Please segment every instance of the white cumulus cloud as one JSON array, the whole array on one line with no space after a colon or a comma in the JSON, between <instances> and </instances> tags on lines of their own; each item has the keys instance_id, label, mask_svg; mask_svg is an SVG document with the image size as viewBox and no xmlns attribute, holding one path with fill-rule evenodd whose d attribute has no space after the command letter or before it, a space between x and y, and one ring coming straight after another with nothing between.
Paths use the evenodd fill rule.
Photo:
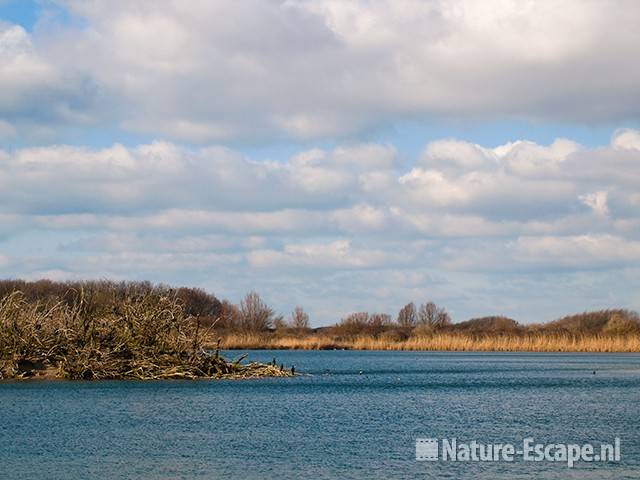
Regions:
<instances>
[{"instance_id":1,"label":"white cumulus cloud","mask_svg":"<svg viewBox=\"0 0 640 480\"><path fill-rule=\"evenodd\" d=\"M538 1L408 0L358 1L315 0L237 1L233 0L178 2L174 0L93 0L57 0L72 22L50 17L29 33L19 26L4 23L0 28L0 115L13 117L20 129L29 127L55 131L62 126L102 125L179 141L206 143L238 139L256 140L337 138L408 119L493 118L592 123L621 122L638 117L640 69L634 59L640 55L638 28L640 6L633 0L598 1L594 0Z\"/></svg>"}]
</instances>

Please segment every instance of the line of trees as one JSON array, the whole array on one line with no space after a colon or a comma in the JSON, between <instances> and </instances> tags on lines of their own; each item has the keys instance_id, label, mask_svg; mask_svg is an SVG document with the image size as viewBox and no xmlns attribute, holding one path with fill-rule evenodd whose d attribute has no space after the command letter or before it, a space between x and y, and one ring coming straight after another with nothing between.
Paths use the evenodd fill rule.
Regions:
<instances>
[{"instance_id":1,"label":"line of trees","mask_svg":"<svg viewBox=\"0 0 640 480\"><path fill-rule=\"evenodd\" d=\"M402 307L394 320L389 314L381 313L355 312L345 317L331 329L333 334L346 336L365 335L378 336L383 334L401 337L405 337L415 330L424 333L436 331L451 324L451 318L448 312L442 307L437 306L434 302L429 301L417 306L411 302Z\"/></svg>"},{"instance_id":2,"label":"line of trees","mask_svg":"<svg viewBox=\"0 0 640 480\"><path fill-rule=\"evenodd\" d=\"M220 300L210 293L198 288L173 288L166 285L147 282L116 282L107 280L59 282L47 280L32 281L12 280L0 280L0 299L15 291L21 291L27 302L38 303L45 307L61 302L67 305L74 305L81 301L97 315L131 297L148 295L177 298L185 314L198 320L201 325L214 328L221 333L228 332L272 332L302 334L311 330L309 316L302 307L298 306L286 317L279 315L255 292L247 293L237 305L225 300ZM456 332L474 335L493 334L518 334L541 332L576 334L619 334L640 333L640 318L637 312L621 309L603 310L572 315L544 324L523 325L510 318L502 316L481 317L453 324L449 312L430 300L417 306L412 302L403 306L395 318L385 313L354 312L348 315L332 326L319 329L336 335L352 336L361 335L406 337L441 331Z\"/></svg>"},{"instance_id":3,"label":"line of trees","mask_svg":"<svg viewBox=\"0 0 640 480\"><path fill-rule=\"evenodd\" d=\"M36 302L46 305L61 302L71 306L81 300L89 304L97 314L103 309L108 308L127 298L151 294L177 298L186 314L197 319L203 325L226 331L257 332L273 331L301 333L310 330L310 317L301 306L296 306L292 312L286 317L279 315L255 292L248 292L237 305L225 300L220 300L214 295L202 289L185 287L175 288L162 284L156 284L146 281L118 282L109 280L60 282L49 280L28 281L18 280L0 280L0 298L16 291L21 291L28 302ZM409 303L402 308L394 321L390 315L383 313L356 312L348 315L331 328L337 333L352 334L367 333L376 335L388 329L399 327L405 329L420 327L429 328L435 330L451 323L450 316L445 310L431 302L427 302L416 308L415 303Z\"/></svg>"},{"instance_id":4,"label":"line of trees","mask_svg":"<svg viewBox=\"0 0 640 480\"><path fill-rule=\"evenodd\" d=\"M406 305L400 310L395 320L388 314L383 313L356 312L346 316L331 328L335 334L351 335L364 334L376 335L393 328L408 330L419 328L433 331L438 330L451 324L451 317L447 311L430 301L422 304L417 309L413 302ZM298 305L287 318L275 313L256 292L250 292L242 299L238 305L234 305L227 301L222 301L220 313L216 321L217 328L233 331L258 332L271 330L282 331L289 331L293 330L301 332L310 329L309 315Z\"/></svg>"},{"instance_id":5,"label":"line of trees","mask_svg":"<svg viewBox=\"0 0 640 480\"><path fill-rule=\"evenodd\" d=\"M448 312L443 308L437 306L434 302L430 301L420 305L417 309L413 302L407 304L401 308L397 316L397 324L402 327L407 328L412 328L418 326L423 326L430 327L434 329L438 329L451 324L451 318Z\"/></svg>"},{"instance_id":6,"label":"line of trees","mask_svg":"<svg viewBox=\"0 0 640 480\"><path fill-rule=\"evenodd\" d=\"M226 300L222 300L220 313L215 320L217 328L234 331L255 332L273 330L306 330L310 328L309 316L301 306L296 306L288 318L276 314L256 292L249 292L237 306Z\"/></svg>"}]
</instances>

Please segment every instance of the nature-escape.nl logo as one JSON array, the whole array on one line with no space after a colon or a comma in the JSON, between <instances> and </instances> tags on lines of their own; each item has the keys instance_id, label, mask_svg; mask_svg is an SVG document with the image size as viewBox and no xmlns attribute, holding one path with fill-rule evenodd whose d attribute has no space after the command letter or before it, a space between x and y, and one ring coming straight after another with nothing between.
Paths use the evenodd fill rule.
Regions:
<instances>
[{"instance_id":1,"label":"nature-escape.nl logo","mask_svg":"<svg viewBox=\"0 0 640 480\"><path fill-rule=\"evenodd\" d=\"M462 442L455 438L445 438L440 441L433 438L416 438L416 461L494 462L502 461L511 462L519 457L524 461L565 463L570 469L578 462L619 462L621 457L621 439L616 437L613 443L603 443L599 444L589 443L580 444L574 443L536 443L533 438L526 438L518 445L511 443L486 443L475 440L468 442Z\"/></svg>"}]
</instances>

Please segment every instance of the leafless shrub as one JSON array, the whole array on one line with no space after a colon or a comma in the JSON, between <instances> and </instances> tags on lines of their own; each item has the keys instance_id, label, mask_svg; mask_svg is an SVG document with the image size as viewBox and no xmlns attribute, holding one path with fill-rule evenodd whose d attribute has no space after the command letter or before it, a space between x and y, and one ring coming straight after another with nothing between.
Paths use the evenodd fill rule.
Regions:
<instances>
[{"instance_id":1,"label":"leafless shrub","mask_svg":"<svg viewBox=\"0 0 640 480\"><path fill-rule=\"evenodd\" d=\"M301 306L296 306L291 315L290 325L292 329L303 330L307 330L309 327L309 316L304 310Z\"/></svg>"},{"instance_id":2,"label":"leafless shrub","mask_svg":"<svg viewBox=\"0 0 640 480\"><path fill-rule=\"evenodd\" d=\"M544 325L542 328L547 331L575 334L576 333L587 333L592 334L603 333L606 328L609 332L612 330L619 329L623 322L629 330L637 328L633 325L640 327L640 321L638 313L622 309L613 309L611 310L603 310L588 312L567 316ZM612 324L607 327L607 325L613 320Z\"/></svg>"},{"instance_id":3,"label":"leafless shrub","mask_svg":"<svg viewBox=\"0 0 640 480\"><path fill-rule=\"evenodd\" d=\"M430 301L421 305L418 311L417 320L417 325L425 325L435 330L439 329L451 323L451 318L444 308L439 307L433 302Z\"/></svg>"},{"instance_id":4,"label":"leafless shrub","mask_svg":"<svg viewBox=\"0 0 640 480\"><path fill-rule=\"evenodd\" d=\"M417 314L415 305L412 301L403 307L399 312L397 317L397 321L398 325L404 328L413 328L416 324L417 318Z\"/></svg>"},{"instance_id":5,"label":"leafless shrub","mask_svg":"<svg viewBox=\"0 0 640 480\"><path fill-rule=\"evenodd\" d=\"M260 297L256 292L250 292L244 297L239 306L240 318L240 329L247 331L262 331L267 330L273 327L274 312Z\"/></svg>"},{"instance_id":6,"label":"leafless shrub","mask_svg":"<svg viewBox=\"0 0 640 480\"><path fill-rule=\"evenodd\" d=\"M241 314L238 307L227 300L222 300L220 311L216 320L215 328L220 329L234 331L240 329L241 321Z\"/></svg>"},{"instance_id":7,"label":"leafless shrub","mask_svg":"<svg viewBox=\"0 0 640 480\"><path fill-rule=\"evenodd\" d=\"M367 312L355 312L357 313L352 313L345 317L337 324L332 329L335 334L341 336L355 336L365 331L368 327L369 315Z\"/></svg>"},{"instance_id":8,"label":"leafless shrub","mask_svg":"<svg viewBox=\"0 0 640 480\"><path fill-rule=\"evenodd\" d=\"M525 329L514 320L510 318L502 316L490 316L477 318L454 324L449 330L459 332L463 332L478 335L513 334L523 333Z\"/></svg>"}]
</instances>

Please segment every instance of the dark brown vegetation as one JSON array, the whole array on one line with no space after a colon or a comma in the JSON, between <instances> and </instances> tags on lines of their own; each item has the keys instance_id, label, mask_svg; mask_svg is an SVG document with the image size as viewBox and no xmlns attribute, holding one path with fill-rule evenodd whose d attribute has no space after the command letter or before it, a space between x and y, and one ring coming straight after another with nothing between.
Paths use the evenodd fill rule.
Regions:
<instances>
[{"instance_id":1,"label":"dark brown vegetation","mask_svg":"<svg viewBox=\"0 0 640 480\"><path fill-rule=\"evenodd\" d=\"M219 355L218 349L210 351L203 349L204 341L210 338L210 327L200 319L207 319L219 310L220 302L200 290L157 287L147 283L130 283L94 282L61 284L50 282L0 282L0 378L22 378L41 375L69 379L97 380L102 379L154 379L245 378L264 376L288 376L287 372L273 366L255 363L243 364L239 361L229 362Z\"/></svg>"},{"instance_id":2,"label":"dark brown vegetation","mask_svg":"<svg viewBox=\"0 0 640 480\"><path fill-rule=\"evenodd\" d=\"M614 335L621 334L636 334L640 333L640 318L638 313L620 309L611 309L566 316L562 318L544 325L530 327L535 329L573 334L610 334Z\"/></svg>"}]
</instances>

